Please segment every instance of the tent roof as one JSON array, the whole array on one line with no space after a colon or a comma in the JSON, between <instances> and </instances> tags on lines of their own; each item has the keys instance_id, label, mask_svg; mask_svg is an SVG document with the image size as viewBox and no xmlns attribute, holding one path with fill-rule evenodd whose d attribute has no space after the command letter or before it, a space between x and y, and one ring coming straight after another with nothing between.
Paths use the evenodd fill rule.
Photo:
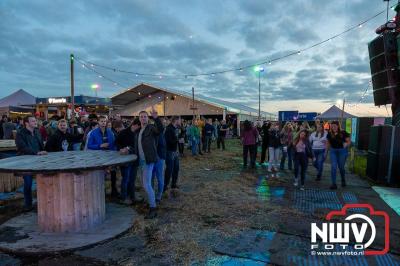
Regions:
<instances>
[{"instance_id":1,"label":"tent roof","mask_svg":"<svg viewBox=\"0 0 400 266\"><path fill-rule=\"evenodd\" d=\"M320 115L316 117L319 119L334 119L341 118L342 116L342 110L338 107L335 105L334 105ZM346 112L343 112L343 118L354 118L357 117L353 115Z\"/></svg>"},{"instance_id":2,"label":"tent roof","mask_svg":"<svg viewBox=\"0 0 400 266\"><path fill-rule=\"evenodd\" d=\"M32 95L22 89L19 90L1 99L0 100L0 107L15 106L28 105L32 105L36 104L36 98Z\"/></svg>"},{"instance_id":3,"label":"tent roof","mask_svg":"<svg viewBox=\"0 0 400 266\"><path fill-rule=\"evenodd\" d=\"M192 97L191 93L184 92L171 89L159 88L152 85L142 83L134 87L123 91L111 97L113 105L126 105L130 103L134 102L138 99L147 97L147 95L156 93L158 91L163 91L169 93L179 95L191 99ZM229 112L257 115L259 110L238 103L234 103L218 99L208 97L198 94L195 95L195 100L221 108L225 109ZM266 117L269 116L275 117L275 115L267 112L261 111L262 116Z\"/></svg>"}]
</instances>

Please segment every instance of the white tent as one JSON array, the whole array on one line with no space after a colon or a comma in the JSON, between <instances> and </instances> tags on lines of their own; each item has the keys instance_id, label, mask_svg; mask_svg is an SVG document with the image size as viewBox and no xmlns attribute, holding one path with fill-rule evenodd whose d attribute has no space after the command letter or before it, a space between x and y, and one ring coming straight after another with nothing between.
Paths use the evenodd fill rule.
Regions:
<instances>
[{"instance_id":1,"label":"white tent","mask_svg":"<svg viewBox=\"0 0 400 266\"><path fill-rule=\"evenodd\" d=\"M342 116L342 110L338 107L335 105L334 105L320 115L316 117L318 118L316 119L327 120L337 120L341 118ZM353 115L346 112L343 112L343 117L344 119L349 118L354 118L357 117Z\"/></svg>"}]
</instances>

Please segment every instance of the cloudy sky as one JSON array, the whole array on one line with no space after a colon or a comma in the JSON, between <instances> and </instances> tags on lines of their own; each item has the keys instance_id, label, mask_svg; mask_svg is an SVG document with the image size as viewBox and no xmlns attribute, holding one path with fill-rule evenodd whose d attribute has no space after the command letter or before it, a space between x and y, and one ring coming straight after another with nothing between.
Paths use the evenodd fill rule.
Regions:
<instances>
[{"instance_id":1,"label":"cloudy sky","mask_svg":"<svg viewBox=\"0 0 400 266\"><path fill-rule=\"evenodd\" d=\"M141 82L182 91L190 91L193 85L200 94L258 107L258 75L250 69L220 75L185 78L181 75L217 71L265 61L301 49L328 38L384 10L385 6L382 0L338 0L332 1L310 0L240 0L169 0L163 1L141 0L118 0L112 1L94 0L76 1L54 0L1 0L0 8L0 98L22 88L36 96L64 96L69 94L69 54L98 64L135 72L173 76L146 77L120 73L99 68L94 68L106 77L119 82L117 86L78 64L76 66L76 94L94 95L90 88L91 83L99 83L101 88L97 95L108 97L124 89ZM264 66L266 71L261 75L262 109L274 112L280 110L323 111L343 97L350 103L357 103L368 85L370 74L367 43L377 35L373 31L386 20L386 13L339 38L297 55ZM345 106L348 112L360 115L387 115L386 108L373 107L371 88L361 104L354 106Z\"/></svg>"}]
</instances>

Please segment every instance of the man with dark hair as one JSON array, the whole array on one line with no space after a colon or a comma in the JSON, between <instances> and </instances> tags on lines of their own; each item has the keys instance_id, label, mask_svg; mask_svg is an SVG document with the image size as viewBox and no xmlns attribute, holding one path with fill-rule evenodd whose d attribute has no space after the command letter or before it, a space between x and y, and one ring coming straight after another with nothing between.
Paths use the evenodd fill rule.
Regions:
<instances>
[{"instance_id":1,"label":"man with dark hair","mask_svg":"<svg viewBox=\"0 0 400 266\"><path fill-rule=\"evenodd\" d=\"M3 139L13 139L13 130L16 130L16 125L12 122L10 118L7 118L7 121L3 123L2 127L3 131Z\"/></svg>"},{"instance_id":2,"label":"man with dark hair","mask_svg":"<svg viewBox=\"0 0 400 266\"><path fill-rule=\"evenodd\" d=\"M75 136L67 132L68 128L68 125L66 119L62 119L58 121L57 129L55 133L51 136L49 137L47 143L46 141L45 150L48 152L54 152L72 150L72 144L75 142L79 141L79 136Z\"/></svg>"},{"instance_id":3,"label":"man with dark hair","mask_svg":"<svg viewBox=\"0 0 400 266\"><path fill-rule=\"evenodd\" d=\"M20 129L17 133L16 137L17 155L45 155L48 153L44 149L43 141L39 132L37 128L37 121L34 116L30 115L23 119L24 123L24 128ZM32 209L32 182L33 176L29 175L23 176L24 182L24 207L27 211Z\"/></svg>"},{"instance_id":4,"label":"man with dark hair","mask_svg":"<svg viewBox=\"0 0 400 266\"><path fill-rule=\"evenodd\" d=\"M217 127L218 132L217 145L218 150L221 146L222 144L222 150L225 150L225 142L226 134L228 130L228 125L227 127L226 122L225 120L221 120L220 126L219 124Z\"/></svg>"},{"instance_id":5,"label":"man with dark hair","mask_svg":"<svg viewBox=\"0 0 400 266\"><path fill-rule=\"evenodd\" d=\"M172 181L171 188L174 189L178 188L177 184L179 169L179 164L178 141L178 135L179 131L178 127L180 126L180 119L177 117L172 117L171 122L166 128L165 133L165 137L167 150L166 157L166 166L165 173L164 188L164 192L168 190L169 183L172 175Z\"/></svg>"},{"instance_id":6,"label":"man with dark hair","mask_svg":"<svg viewBox=\"0 0 400 266\"><path fill-rule=\"evenodd\" d=\"M115 138L114 134L110 128L107 128L107 118L104 116L99 116L98 121L98 128L92 130L88 138L87 143L87 148L90 150L116 150L115 143ZM116 170L110 171L111 177L111 190L112 188L111 196L115 198L118 194L116 186Z\"/></svg>"},{"instance_id":7,"label":"man with dark hair","mask_svg":"<svg viewBox=\"0 0 400 266\"><path fill-rule=\"evenodd\" d=\"M209 153L210 153L211 144L212 140L212 137L214 133L215 128L214 127L212 124L212 119L207 119L206 122L204 129L205 136L204 137L204 142L203 151Z\"/></svg>"},{"instance_id":8,"label":"man with dark hair","mask_svg":"<svg viewBox=\"0 0 400 266\"><path fill-rule=\"evenodd\" d=\"M163 131L163 126L161 120L159 119L156 111L152 110L151 114L153 119L154 119L155 125L149 124L149 119L147 111L141 111L139 114L139 118L141 123L141 127L138 138L138 150L141 169L142 177L142 182L145 190L147 194L150 208L149 213L144 217L147 219L152 219L157 216L156 207L156 198L154 190L152 186L153 169L158 161L159 159L157 152L157 147L158 137ZM163 184L164 180L157 176L158 180L158 185L159 189L158 193L157 198L161 198L163 191Z\"/></svg>"},{"instance_id":9,"label":"man with dark hair","mask_svg":"<svg viewBox=\"0 0 400 266\"><path fill-rule=\"evenodd\" d=\"M121 186L121 194L120 198L122 203L127 205L134 204L138 202L135 197L135 183L137 174L137 170L139 165L139 159L130 164L126 166L121 166L121 173L122 177ZM137 117L130 126L124 129L117 135L115 143L121 154L133 154L138 155L138 135L141 125L140 121ZM127 199L129 195L130 199ZM121 122L121 120L116 122Z\"/></svg>"}]
</instances>

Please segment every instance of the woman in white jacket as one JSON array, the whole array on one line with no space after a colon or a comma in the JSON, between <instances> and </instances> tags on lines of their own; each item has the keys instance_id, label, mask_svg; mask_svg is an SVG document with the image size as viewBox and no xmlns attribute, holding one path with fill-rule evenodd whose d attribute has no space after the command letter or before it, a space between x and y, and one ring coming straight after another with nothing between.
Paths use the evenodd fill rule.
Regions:
<instances>
[{"instance_id":1,"label":"woman in white jacket","mask_svg":"<svg viewBox=\"0 0 400 266\"><path fill-rule=\"evenodd\" d=\"M322 174L323 169L323 165L326 158L325 159L325 154L327 146L327 134L328 134L324 129L324 128L322 124L318 124L317 126L317 130L310 135L309 140L312 146L313 158L313 165L317 170L317 176L316 180L320 182Z\"/></svg>"}]
</instances>

